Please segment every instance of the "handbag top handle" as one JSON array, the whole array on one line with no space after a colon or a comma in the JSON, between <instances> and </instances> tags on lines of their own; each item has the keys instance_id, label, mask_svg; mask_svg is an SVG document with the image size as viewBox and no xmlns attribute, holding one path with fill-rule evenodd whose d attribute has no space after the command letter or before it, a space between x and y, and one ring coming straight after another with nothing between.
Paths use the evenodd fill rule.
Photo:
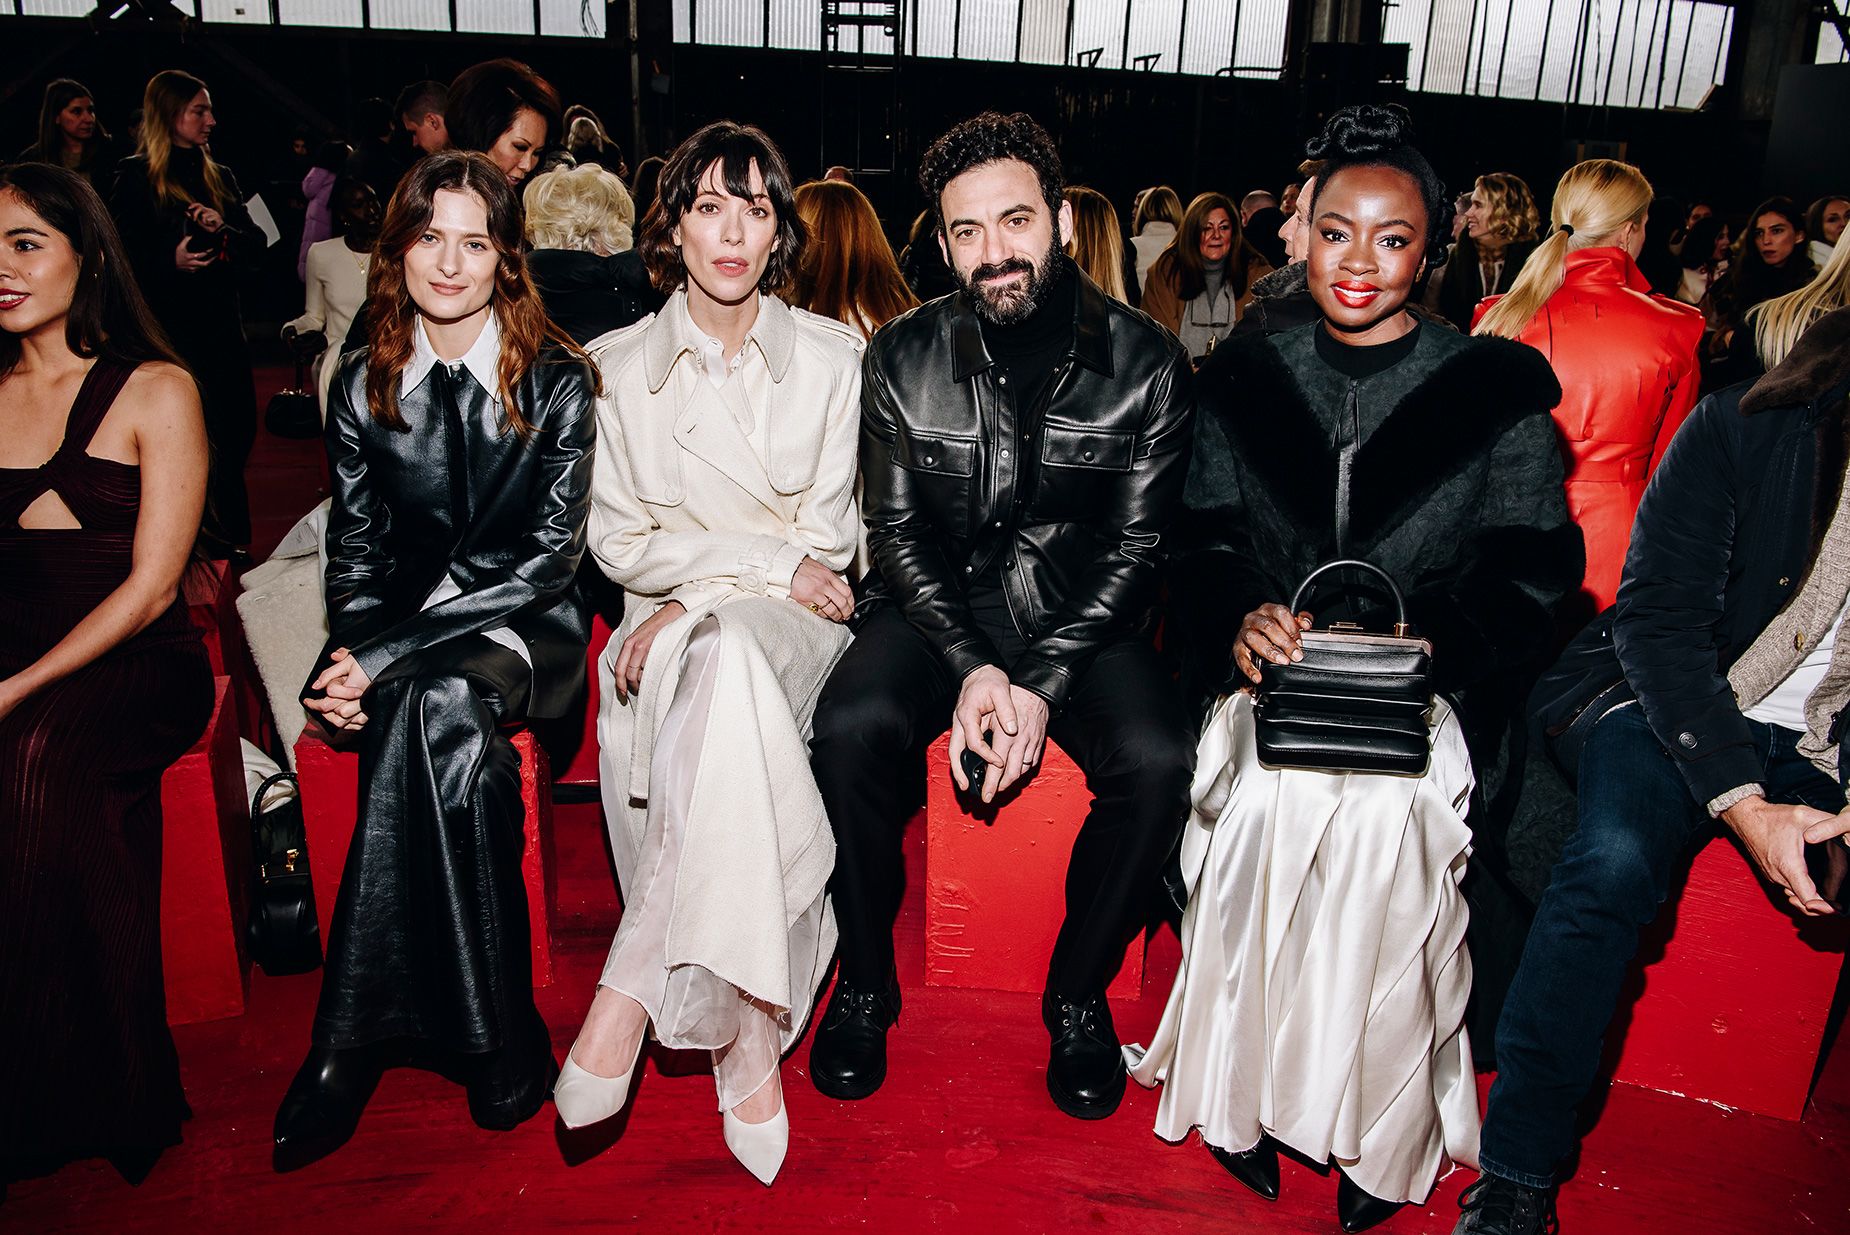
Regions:
<instances>
[{"instance_id":1,"label":"handbag top handle","mask_svg":"<svg viewBox=\"0 0 1850 1235\"><path fill-rule=\"evenodd\" d=\"M1386 571L1372 563L1361 559L1345 558L1331 560L1319 565L1306 576L1294 594L1290 607L1293 613L1303 612L1303 604L1315 582L1325 574L1346 569L1361 570L1372 574L1385 584L1394 599L1395 609L1395 634L1404 634L1408 626L1404 596L1396 581Z\"/></svg>"}]
</instances>

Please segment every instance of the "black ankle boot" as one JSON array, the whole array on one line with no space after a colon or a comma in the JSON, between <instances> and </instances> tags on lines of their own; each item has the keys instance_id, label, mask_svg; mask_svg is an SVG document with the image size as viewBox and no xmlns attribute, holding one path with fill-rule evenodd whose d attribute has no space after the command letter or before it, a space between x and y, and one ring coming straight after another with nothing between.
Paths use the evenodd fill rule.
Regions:
<instances>
[{"instance_id":1,"label":"black ankle boot","mask_svg":"<svg viewBox=\"0 0 1850 1235\"><path fill-rule=\"evenodd\" d=\"M1125 1090L1126 1070L1107 1001L1102 992L1076 1001L1049 989L1043 996L1043 1021L1052 1038L1046 1084L1055 1103L1064 1113L1079 1119L1101 1119L1116 1110Z\"/></svg>"},{"instance_id":2,"label":"black ankle boot","mask_svg":"<svg viewBox=\"0 0 1850 1235\"><path fill-rule=\"evenodd\" d=\"M1336 1206L1339 1223L1344 1231L1352 1233L1365 1231L1379 1224L1403 1208L1405 1203L1385 1200L1372 1196L1357 1185L1339 1167Z\"/></svg>"},{"instance_id":3,"label":"black ankle boot","mask_svg":"<svg viewBox=\"0 0 1850 1235\"><path fill-rule=\"evenodd\" d=\"M848 1101L869 1097L884 1081L887 1069L886 1034L899 1017L901 1000L895 974L883 989L859 989L838 977L827 1009L817 1024L810 1056L811 1080L824 1095Z\"/></svg>"},{"instance_id":4,"label":"black ankle boot","mask_svg":"<svg viewBox=\"0 0 1850 1235\"><path fill-rule=\"evenodd\" d=\"M1253 1148L1242 1152L1228 1151L1212 1145L1207 1146L1211 1155L1239 1182L1266 1200L1275 1202L1280 1192L1280 1168L1276 1143L1268 1137L1263 1137Z\"/></svg>"},{"instance_id":5,"label":"black ankle boot","mask_svg":"<svg viewBox=\"0 0 1850 1235\"><path fill-rule=\"evenodd\" d=\"M274 1124L273 1167L280 1172L296 1170L331 1154L350 1139L383 1071L377 1050L369 1048L336 1049L317 1045L313 1047L292 1081L279 1108Z\"/></svg>"},{"instance_id":6,"label":"black ankle boot","mask_svg":"<svg viewBox=\"0 0 1850 1235\"><path fill-rule=\"evenodd\" d=\"M501 1048L473 1059L467 1078L468 1107L475 1123L486 1130L509 1131L538 1113L550 1096L558 1071L547 1030L536 1012L530 1025Z\"/></svg>"}]
</instances>

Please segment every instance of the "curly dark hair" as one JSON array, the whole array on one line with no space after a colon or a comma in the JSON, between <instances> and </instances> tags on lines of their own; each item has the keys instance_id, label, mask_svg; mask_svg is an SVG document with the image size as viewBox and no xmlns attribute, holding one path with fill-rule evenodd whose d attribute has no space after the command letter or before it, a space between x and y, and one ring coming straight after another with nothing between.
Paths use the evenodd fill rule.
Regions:
<instances>
[{"instance_id":1,"label":"curly dark hair","mask_svg":"<svg viewBox=\"0 0 1850 1235\"><path fill-rule=\"evenodd\" d=\"M1310 159L1323 161L1311 206L1313 218L1317 200L1343 170L1359 167L1388 167L1405 173L1417 183L1427 214L1425 262L1426 272L1443 265L1449 253L1455 204L1426 157L1413 144L1413 125L1409 112L1397 105L1352 105L1332 114L1320 133L1306 144L1305 150Z\"/></svg>"},{"instance_id":2,"label":"curly dark hair","mask_svg":"<svg viewBox=\"0 0 1850 1235\"><path fill-rule=\"evenodd\" d=\"M729 194L751 201L750 166L756 161L778 228L778 240L766 263L758 289L776 296L788 289L799 266L808 234L796 208L793 179L781 150L760 128L720 119L705 126L683 141L661 168L656 197L641 222L636 247L655 287L666 295L685 283L687 273L679 248L673 240L673 230L700 194L700 183L708 168L719 163L719 179Z\"/></svg>"},{"instance_id":3,"label":"curly dark hair","mask_svg":"<svg viewBox=\"0 0 1850 1235\"><path fill-rule=\"evenodd\" d=\"M1049 133L1028 114L1018 112L1008 116L990 110L956 125L932 143L922 158L919 175L920 185L934 211L939 207L943 189L950 180L973 168L998 161L1019 160L1033 168L1050 211L1057 215L1063 202L1064 176L1059 153Z\"/></svg>"}]
</instances>

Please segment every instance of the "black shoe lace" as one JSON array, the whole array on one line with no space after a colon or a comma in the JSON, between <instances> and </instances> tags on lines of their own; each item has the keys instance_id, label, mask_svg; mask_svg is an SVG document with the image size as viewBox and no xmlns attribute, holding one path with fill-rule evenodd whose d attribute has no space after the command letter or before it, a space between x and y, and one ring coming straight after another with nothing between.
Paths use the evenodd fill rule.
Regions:
<instances>
[{"instance_id":1,"label":"black shoe lace","mask_svg":"<svg viewBox=\"0 0 1850 1235\"><path fill-rule=\"evenodd\" d=\"M877 990L866 990L838 985L832 1001L830 1022L838 1024L850 1016L857 1015L876 1021L881 1019L886 999L885 993Z\"/></svg>"},{"instance_id":2,"label":"black shoe lace","mask_svg":"<svg viewBox=\"0 0 1850 1235\"><path fill-rule=\"evenodd\" d=\"M1070 1003L1062 1001L1059 1005L1058 1023L1062 1036L1075 1033L1088 1034L1096 1037L1101 1018L1098 1001L1088 1001L1084 1003Z\"/></svg>"},{"instance_id":3,"label":"black shoe lace","mask_svg":"<svg viewBox=\"0 0 1850 1235\"><path fill-rule=\"evenodd\" d=\"M1491 1176L1484 1176L1460 1197L1460 1208L1465 1213L1482 1215L1475 1228L1479 1235L1518 1235L1531 1230L1553 1235L1559 1230L1553 1191L1530 1188Z\"/></svg>"}]
</instances>

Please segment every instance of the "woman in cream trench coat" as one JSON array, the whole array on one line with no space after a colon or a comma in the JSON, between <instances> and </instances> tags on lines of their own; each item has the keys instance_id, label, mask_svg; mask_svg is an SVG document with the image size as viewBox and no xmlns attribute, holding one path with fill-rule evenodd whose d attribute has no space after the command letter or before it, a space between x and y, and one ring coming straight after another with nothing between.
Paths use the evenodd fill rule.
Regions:
<instances>
[{"instance_id":1,"label":"woman in cream trench coat","mask_svg":"<svg viewBox=\"0 0 1850 1235\"><path fill-rule=\"evenodd\" d=\"M626 590L625 619L601 657L601 785L625 911L591 1011L562 1073L554 1100L568 1127L606 1119L624 1104L646 1023L664 1046L712 1051L727 1146L764 1183L775 1178L789 1133L776 1076L779 1056L799 1035L836 941L824 888L833 864L833 837L808 765L806 736L816 696L847 643L853 596L843 579L860 535L854 499L861 338L843 325L791 309L770 293L794 267L802 239L782 158L758 131L722 121L692 136L663 171L661 209L646 225L641 249L659 284L677 283L661 313L591 344L604 376L588 543L601 568Z\"/></svg>"}]
</instances>

